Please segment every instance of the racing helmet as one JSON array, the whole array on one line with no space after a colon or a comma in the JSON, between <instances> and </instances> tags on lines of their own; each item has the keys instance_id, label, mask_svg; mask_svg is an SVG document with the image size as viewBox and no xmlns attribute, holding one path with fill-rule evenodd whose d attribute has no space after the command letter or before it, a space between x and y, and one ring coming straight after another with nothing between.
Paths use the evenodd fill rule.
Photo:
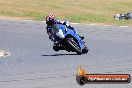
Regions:
<instances>
[{"instance_id":1,"label":"racing helmet","mask_svg":"<svg viewBox=\"0 0 132 88\"><path fill-rule=\"evenodd\" d=\"M47 16L46 19L46 24L50 26L54 24L54 16L51 14Z\"/></svg>"}]
</instances>

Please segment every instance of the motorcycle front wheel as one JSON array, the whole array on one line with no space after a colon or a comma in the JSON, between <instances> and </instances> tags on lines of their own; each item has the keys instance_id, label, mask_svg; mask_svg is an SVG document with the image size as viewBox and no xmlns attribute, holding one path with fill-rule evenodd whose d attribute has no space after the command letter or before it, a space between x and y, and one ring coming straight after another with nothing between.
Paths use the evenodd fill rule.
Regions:
<instances>
[{"instance_id":1,"label":"motorcycle front wheel","mask_svg":"<svg viewBox=\"0 0 132 88\"><path fill-rule=\"evenodd\" d=\"M81 56L82 52L81 48L80 48L78 43L72 38L67 38L67 43L69 46L69 48L76 52L79 56L80 54Z\"/></svg>"}]
</instances>

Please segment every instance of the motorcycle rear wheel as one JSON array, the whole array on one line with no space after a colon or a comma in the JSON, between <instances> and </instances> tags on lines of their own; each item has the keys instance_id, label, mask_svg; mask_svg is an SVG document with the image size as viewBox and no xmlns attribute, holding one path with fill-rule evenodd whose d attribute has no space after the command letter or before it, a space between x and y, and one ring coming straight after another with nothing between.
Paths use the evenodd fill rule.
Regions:
<instances>
[{"instance_id":1,"label":"motorcycle rear wheel","mask_svg":"<svg viewBox=\"0 0 132 88\"><path fill-rule=\"evenodd\" d=\"M89 49L86 47L85 46L82 50L82 52L83 54L88 53Z\"/></svg>"}]
</instances>

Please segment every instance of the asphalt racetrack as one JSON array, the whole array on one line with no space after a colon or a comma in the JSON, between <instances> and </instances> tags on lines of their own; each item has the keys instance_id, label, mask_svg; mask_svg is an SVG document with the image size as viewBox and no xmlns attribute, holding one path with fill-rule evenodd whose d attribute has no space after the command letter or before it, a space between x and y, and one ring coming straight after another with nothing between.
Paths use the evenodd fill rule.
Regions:
<instances>
[{"instance_id":1,"label":"asphalt racetrack","mask_svg":"<svg viewBox=\"0 0 132 88\"><path fill-rule=\"evenodd\" d=\"M48 38L45 28L46 26L44 22L36 21L25 21L15 20L17 21L0 20L0 50L7 51L12 55L5 57L0 57L0 88L132 88L132 83L126 84L88 84L81 86L77 84L75 74L76 76L78 66L82 65L88 74L93 73L98 73L107 74L105 73L114 74L123 73L132 75L132 28L130 27L107 26L96 25L80 24L72 24L80 35L84 35L86 44L90 50L88 54L80 55L76 55L76 53L63 51L56 52L51 49L53 44Z\"/></svg>"}]
</instances>

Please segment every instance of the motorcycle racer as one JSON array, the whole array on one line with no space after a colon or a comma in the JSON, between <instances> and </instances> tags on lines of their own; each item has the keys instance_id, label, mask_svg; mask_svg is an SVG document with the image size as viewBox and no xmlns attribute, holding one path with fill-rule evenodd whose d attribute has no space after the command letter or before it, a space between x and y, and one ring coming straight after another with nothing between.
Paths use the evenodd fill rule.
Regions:
<instances>
[{"instance_id":1,"label":"motorcycle racer","mask_svg":"<svg viewBox=\"0 0 132 88\"><path fill-rule=\"evenodd\" d=\"M63 36L64 36L62 31L58 29L57 24L62 24L66 26L68 28L72 30L76 33L78 34L74 29L69 23L68 21L62 21L55 19L55 17L51 14L46 17L46 21L47 27L46 26L47 32L48 36L49 34L49 39L54 42L53 48L54 50L54 47L58 45L58 42L55 41L59 38L62 38L63 40ZM82 39L84 39L84 36L78 36ZM58 48L59 48L59 47L58 46Z\"/></svg>"}]
</instances>

